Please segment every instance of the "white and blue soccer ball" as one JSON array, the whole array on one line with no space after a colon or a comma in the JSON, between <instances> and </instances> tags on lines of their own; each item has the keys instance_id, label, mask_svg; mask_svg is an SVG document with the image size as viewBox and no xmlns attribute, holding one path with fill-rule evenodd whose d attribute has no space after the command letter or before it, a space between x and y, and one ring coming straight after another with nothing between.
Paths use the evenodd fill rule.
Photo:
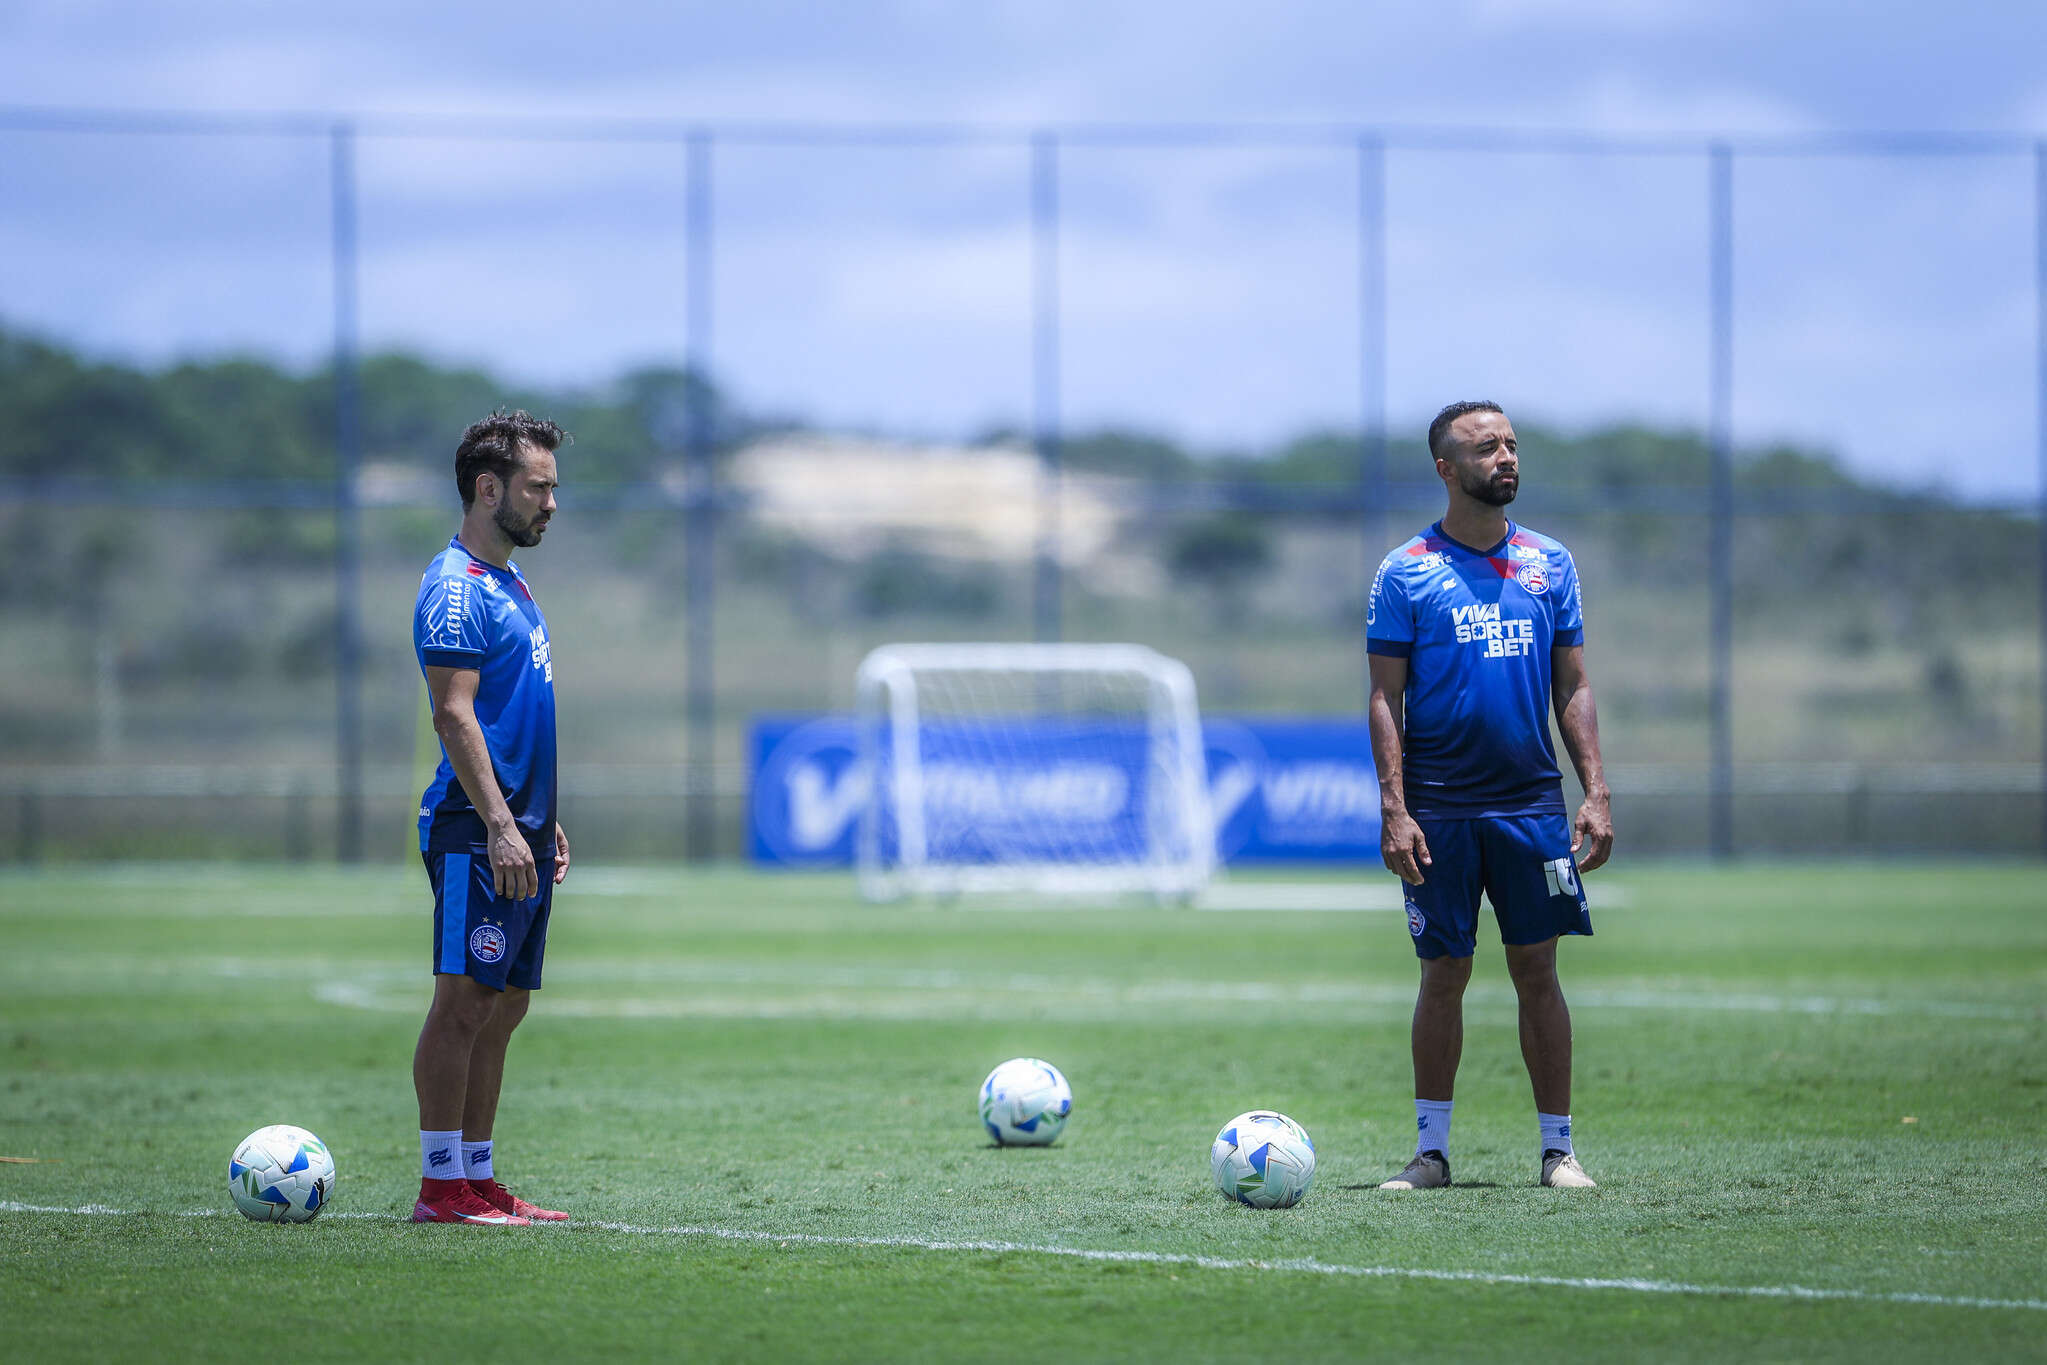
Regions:
<instances>
[{"instance_id":1,"label":"white and blue soccer ball","mask_svg":"<svg viewBox=\"0 0 2047 1365\"><path fill-rule=\"evenodd\" d=\"M1314 1145L1306 1131L1292 1119L1274 1111L1257 1110L1240 1114L1221 1129L1211 1149L1211 1171L1220 1193L1245 1205L1262 1208L1284 1208L1298 1203L1312 1184L1316 1161Z\"/></svg>"},{"instance_id":2,"label":"white and blue soccer ball","mask_svg":"<svg viewBox=\"0 0 2047 1365\"><path fill-rule=\"evenodd\" d=\"M979 1094L979 1116L988 1133L1000 1145L1049 1145L1060 1135L1072 1111L1072 1091L1064 1075L1051 1063L1035 1058L1014 1058L996 1067L985 1080Z\"/></svg>"},{"instance_id":3,"label":"white and blue soccer ball","mask_svg":"<svg viewBox=\"0 0 2047 1365\"><path fill-rule=\"evenodd\" d=\"M272 1125L253 1132L236 1149L229 1163L228 1188L237 1209L252 1221L305 1222L315 1218L333 1197L336 1176L334 1163L328 1148L311 1132L289 1125Z\"/></svg>"}]
</instances>

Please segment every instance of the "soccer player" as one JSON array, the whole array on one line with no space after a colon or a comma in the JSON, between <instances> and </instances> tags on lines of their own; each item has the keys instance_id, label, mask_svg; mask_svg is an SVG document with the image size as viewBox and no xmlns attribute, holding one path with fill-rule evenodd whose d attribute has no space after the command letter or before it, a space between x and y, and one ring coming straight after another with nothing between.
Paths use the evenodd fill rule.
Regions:
<instances>
[{"instance_id":1,"label":"soccer player","mask_svg":"<svg viewBox=\"0 0 2047 1365\"><path fill-rule=\"evenodd\" d=\"M494 1176L493 1128L508 1041L539 987L552 892L569 871L569 846L556 815L556 732L551 649L544 617L510 553L538 545L556 509L557 449L568 437L555 423L518 411L497 411L465 430L455 456L455 476L463 508L461 530L423 575L414 618L414 645L428 688L442 759L419 809L420 846L434 897L433 998L416 1050L412 1072L419 1105L422 1181L413 1221L520 1226L569 1217L513 1196Z\"/></svg>"},{"instance_id":2,"label":"soccer player","mask_svg":"<svg viewBox=\"0 0 2047 1365\"><path fill-rule=\"evenodd\" d=\"M1414 1160L1380 1188L1402 1190L1450 1185L1448 1151L1454 1080L1462 1050L1462 996L1471 974L1481 890L1492 903L1518 1000L1521 1049L1532 1082L1540 1132L1540 1182L1544 1187L1593 1187L1574 1153L1570 1122L1571 1024L1554 965L1559 935L1593 933L1579 874L1607 862L1613 835L1592 691L1583 662L1582 607L1574 562L1563 544L1508 521L1504 511L1519 488L1518 441L1509 420L1494 402L1459 402L1442 409L1430 425L1427 442L1449 500L1444 518L1388 555L1376 574L1368 606L1369 724L1382 798L1383 860L1404 881L1406 920L1422 970L1411 1035L1418 1137ZM1545 707L1553 711L1585 794L1574 821L1568 823Z\"/></svg>"}]
</instances>

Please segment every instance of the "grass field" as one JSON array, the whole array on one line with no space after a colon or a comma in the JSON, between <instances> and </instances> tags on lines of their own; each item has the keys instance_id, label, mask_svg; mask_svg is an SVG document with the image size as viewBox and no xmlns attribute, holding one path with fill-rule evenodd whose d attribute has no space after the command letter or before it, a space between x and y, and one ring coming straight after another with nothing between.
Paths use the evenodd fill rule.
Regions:
<instances>
[{"instance_id":1,"label":"grass field","mask_svg":"<svg viewBox=\"0 0 2047 1365\"><path fill-rule=\"evenodd\" d=\"M578 1215L569 1226L508 1230L406 1225L418 1164L408 1060L428 989L423 879L417 871L151 868L0 874L0 1155L41 1160L0 1166L0 1354L9 1359L572 1359L1308 1358L1544 1359L2041 1359L2047 1356L2047 873L2036 865L1766 865L1625 867L1590 879L1598 936L1562 953L1577 1029L1576 1138L1598 1191L1537 1189L1535 1126L1498 945L1481 945L1452 1147L1459 1187L1391 1196L1373 1189L1412 1148L1406 1032L1415 969L1395 912L864 908L843 879L579 867L559 898L545 989L513 1048L498 1134L500 1171L515 1188ZM252 1226L229 1211L225 1158L242 1135L272 1121L311 1127L335 1151L341 1180L333 1209L307 1226ZM1299 1208L1265 1213L1228 1204L1209 1186L1207 1146L1224 1119L1256 1105L1286 1110L1317 1139L1317 1183ZM976 1124L974 1090L992 1064L1018 1053L1052 1058L1075 1084L1076 1117L1050 1150L994 1149Z\"/></svg>"}]
</instances>

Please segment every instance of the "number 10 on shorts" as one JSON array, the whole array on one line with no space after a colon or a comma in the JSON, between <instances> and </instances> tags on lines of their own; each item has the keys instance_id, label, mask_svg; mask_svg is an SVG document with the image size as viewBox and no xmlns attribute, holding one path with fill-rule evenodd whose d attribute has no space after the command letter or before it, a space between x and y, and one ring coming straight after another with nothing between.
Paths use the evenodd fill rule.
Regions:
<instances>
[{"instance_id":1,"label":"number 10 on shorts","mask_svg":"<svg viewBox=\"0 0 2047 1365\"><path fill-rule=\"evenodd\" d=\"M1546 881L1550 895L1578 897L1579 891L1575 869L1569 856L1543 863Z\"/></svg>"}]
</instances>

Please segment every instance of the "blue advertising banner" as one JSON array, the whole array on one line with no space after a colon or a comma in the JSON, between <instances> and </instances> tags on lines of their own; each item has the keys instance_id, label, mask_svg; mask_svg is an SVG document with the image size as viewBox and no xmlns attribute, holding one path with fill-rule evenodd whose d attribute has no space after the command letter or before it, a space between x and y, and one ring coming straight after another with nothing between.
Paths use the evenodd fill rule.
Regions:
<instances>
[{"instance_id":1,"label":"blue advertising banner","mask_svg":"<svg viewBox=\"0 0 2047 1365\"><path fill-rule=\"evenodd\" d=\"M1366 724L1360 719L1203 718L1203 731L1217 855L1225 863L1324 862L1379 862L1378 791ZM755 719L750 738L749 854L757 864L794 868L832 868L852 865L856 824L871 791L870 777L857 762L855 720L849 715L766 716ZM970 755L953 755L947 767L952 783L1029 795L1028 772L1107 769L1130 772L1130 784L1081 783L1092 800L1115 785L1119 810L1100 812L1103 820L1128 821L1121 792L1141 787L1141 757L1129 745L1103 745L1100 736L1050 722L1025 734L1025 741L1007 761L985 760L987 770L975 784Z\"/></svg>"}]
</instances>

